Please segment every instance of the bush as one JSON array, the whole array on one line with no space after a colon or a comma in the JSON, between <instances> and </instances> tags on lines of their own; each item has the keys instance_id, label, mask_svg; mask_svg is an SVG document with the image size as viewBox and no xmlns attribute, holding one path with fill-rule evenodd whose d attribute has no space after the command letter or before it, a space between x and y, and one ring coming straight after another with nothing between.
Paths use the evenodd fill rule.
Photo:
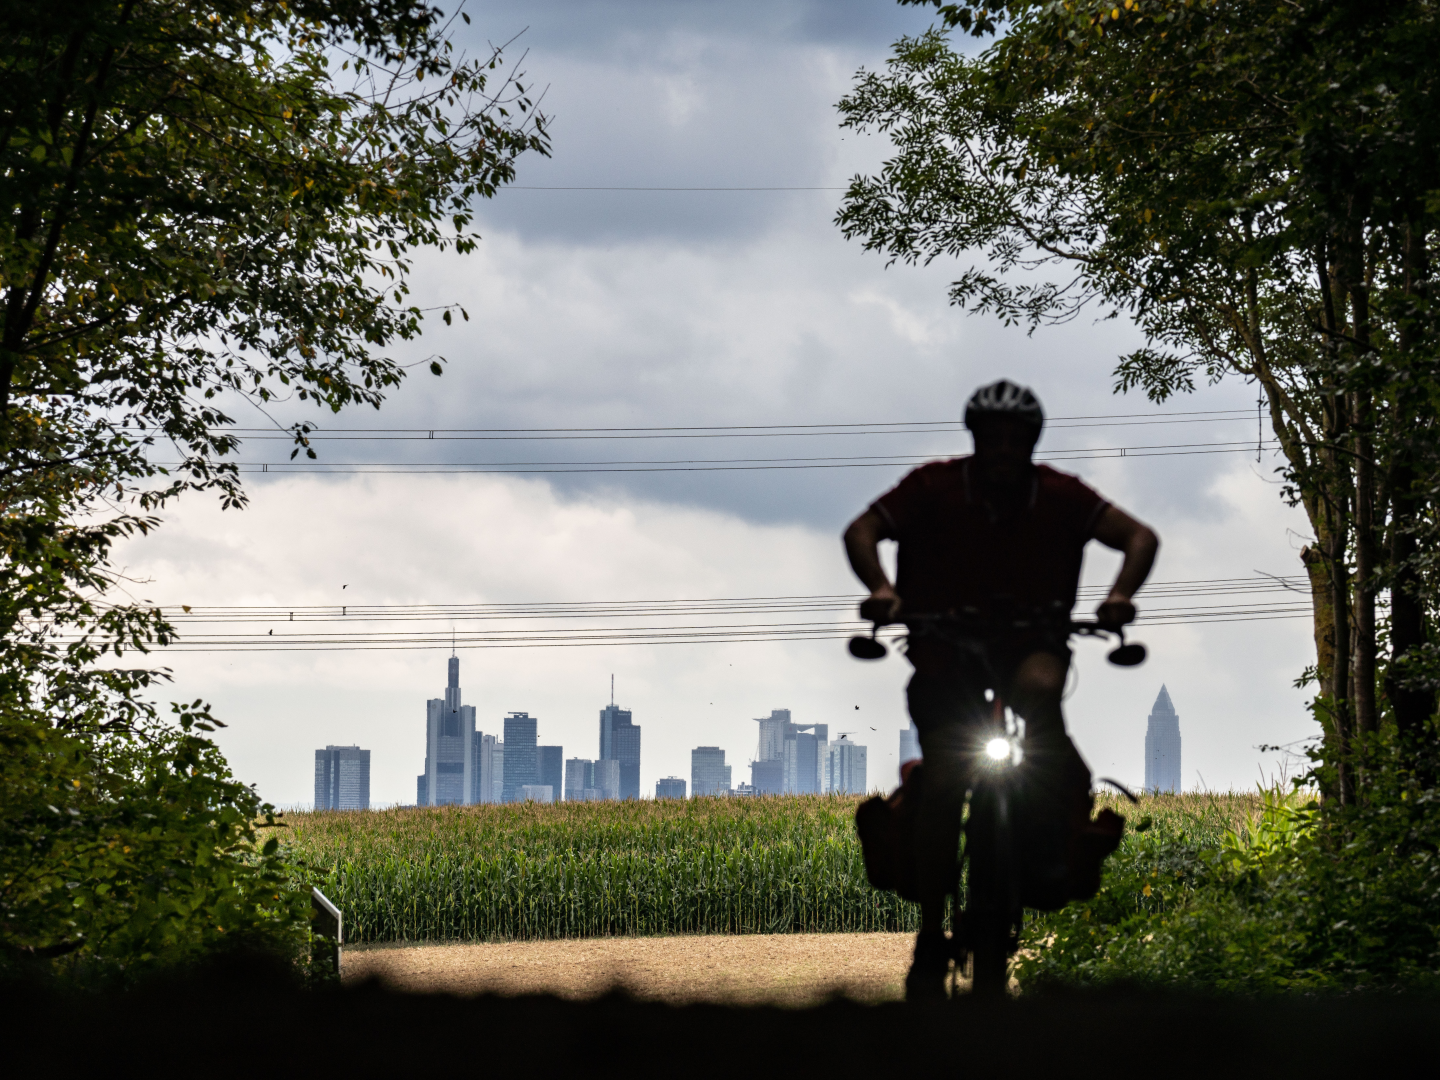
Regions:
<instances>
[{"instance_id":1,"label":"bush","mask_svg":"<svg viewBox=\"0 0 1440 1080\"><path fill-rule=\"evenodd\" d=\"M12 975L44 973L89 983L122 983L228 950L261 951L299 962L308 944L308 898L293 887L297 868L274 839L262 835L276 823L272 808L232 776L216 745L193 730L206 714L182 709L179 724L144 723L128 730L82 735L14 712L0 719L0 968Z\"/></svg>"},{"instance_id":2,"label":"bush","mask_svg":"<svg viewBox=\"0 0 1440 1080\"><path fill-rule=\"evenodd\" d=\"M1324 990L1436 988L1440 982L1440 792L1401 762L1415 760L1382 743L1371 753L1366 802L1355 807L1319 806L1300 789L1288 796L1278 788L1266 792L1256 821L1217 838L1183 833L1133 839L1111 858L1100 893L1090 902L1037 918L1027 929L1016 974L1027 988L1142 982L1209 991L1259 993Z\"/></svg>"}]
</instances>

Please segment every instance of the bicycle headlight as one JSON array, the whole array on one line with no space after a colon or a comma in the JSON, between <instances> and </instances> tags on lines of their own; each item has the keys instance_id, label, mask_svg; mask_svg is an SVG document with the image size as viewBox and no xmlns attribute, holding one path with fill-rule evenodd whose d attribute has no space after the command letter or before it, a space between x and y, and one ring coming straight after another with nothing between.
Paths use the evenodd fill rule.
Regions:
<instances>
[{"instance_id":1,"label":"bicycle headlight","mask_svg":"<svg viewBox=\"0 0 1440 1080\"><path fill-rule=\"evenodd\" d=\"M1004 738L997 737L988 741L985 746L985 753L991 759L998 762L1010 759L1012 747L1009 741Z\"/></svg>"}]
</instances>

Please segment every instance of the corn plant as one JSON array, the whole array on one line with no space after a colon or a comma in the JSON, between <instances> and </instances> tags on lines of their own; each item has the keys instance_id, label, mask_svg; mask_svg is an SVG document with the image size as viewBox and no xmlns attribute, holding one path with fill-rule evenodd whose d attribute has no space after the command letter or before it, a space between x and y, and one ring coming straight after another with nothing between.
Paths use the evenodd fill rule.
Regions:
<instances>
[{"instance_id":1,"label":"corn plant","mask_svg":"<svg viewBox=\"0 0 1440 1080\"><path fill-rule=\"evenodd\" d=\"M868 886L853 821L856 797L790 796L752 799L491 805L293 814L287 841L324 892L344 909L348 941L489 940L659 934L908 931L918 928L918 908ZM1208 809L1185 805L1186 796L1147 799L1145 810L1167 828L1202 810L1218 831L1251 814L1223 796Z\"/></svg>"}]
</instances>

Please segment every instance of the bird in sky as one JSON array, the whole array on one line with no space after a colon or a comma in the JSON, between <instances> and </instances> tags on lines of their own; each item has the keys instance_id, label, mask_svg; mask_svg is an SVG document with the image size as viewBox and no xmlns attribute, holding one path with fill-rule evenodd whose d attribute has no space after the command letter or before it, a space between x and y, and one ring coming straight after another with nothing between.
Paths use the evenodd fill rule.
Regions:
<instances>
[{"instance_id":1,"label":"bird in sky","mask_svg":"<svg viewBox=\"0 0 1440 1080\"><path fill-rule=\"evenodd\" d=\"M344 584L343 586L342 584L342 591L348 588L348 584Z\"/></svg>"},{"instance_id":2,"label":"bird in sky","mask_svg":"<svg viewBox=\"0 0 1440 1080\"><path fill-rule=\"evenodd\" d=\"M270 636L273 636L273 629L269 629L268 633Z\"/></svg>"},{"instance_id":3,"label":"bird in sky","mask_svg":"<svg viewBox=\"0 0 1440 1080\"><path fill-rule=\"evenodd\" d=\"M878 729L872 726L871 725L870 730L874 731Z\"/></svg>"}]
</instances>

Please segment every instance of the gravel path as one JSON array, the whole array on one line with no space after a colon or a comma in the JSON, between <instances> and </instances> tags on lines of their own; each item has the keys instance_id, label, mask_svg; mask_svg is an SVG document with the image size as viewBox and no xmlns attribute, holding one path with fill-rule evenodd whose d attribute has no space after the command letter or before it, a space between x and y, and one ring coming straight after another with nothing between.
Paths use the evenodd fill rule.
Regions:
<instances>
[{"instance_id":1,"label":"gravel path","mask_svg":"<svg viewBox=\"0 0 1440 1080\"><path fill-rule=\"evenodd\" d=\"M376 978L395 988L460 994L497 993L551 993L573 998L592 997L618 986L641 998L673 1002L713 1001L804 1005L837 994L868 1002L901 999L914 936L892 933L610 938L477 944L347 947L343 955L343 974L346 981Z\"/></svg>"}]
</instances>

